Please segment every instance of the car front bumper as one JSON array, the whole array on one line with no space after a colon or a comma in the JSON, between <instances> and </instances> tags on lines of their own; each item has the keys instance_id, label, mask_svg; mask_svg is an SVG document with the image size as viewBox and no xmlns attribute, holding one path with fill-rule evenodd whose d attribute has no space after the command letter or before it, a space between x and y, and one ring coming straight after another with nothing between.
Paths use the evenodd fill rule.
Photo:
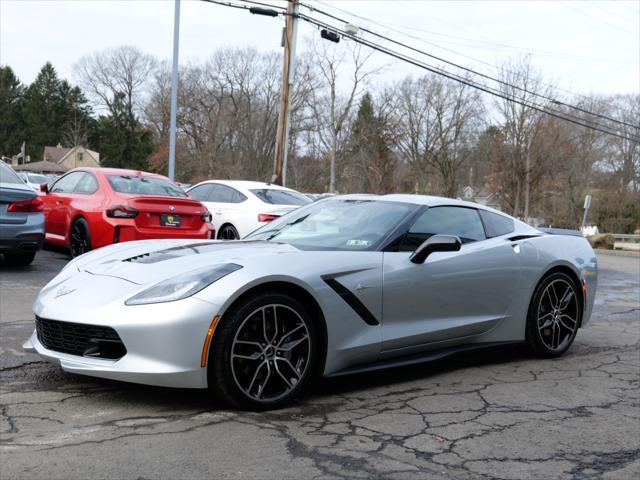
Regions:
<instances>
[{"instance_id":1,"label":"car front bumper","mask_svg":"<svg viewBox=\"0 0 640 480\"><path fill-rule=\"evenodd\" d=\"M41 318L85 325L97 325L111 327L117 332L127 351L124 356L116 360L73 355L48 349L39 339L36 330L22 346L25 350L39 354L44 360L60 365L67 372L149 385L184 388L207 388L206 368L201 367L201 357L207 333L217 309L213 304L192 297L180 301L157 304L134 306L126 306L121 302L108 302L95 308L86 307L80 299L74 308L68 308L73 301L72 294L59 297L60 305L50 306L37 300L33 311ZM125 283L119 279L104 277L100 280L103 287L108 288L108 283Z\"/></svg>"}]
</instances>

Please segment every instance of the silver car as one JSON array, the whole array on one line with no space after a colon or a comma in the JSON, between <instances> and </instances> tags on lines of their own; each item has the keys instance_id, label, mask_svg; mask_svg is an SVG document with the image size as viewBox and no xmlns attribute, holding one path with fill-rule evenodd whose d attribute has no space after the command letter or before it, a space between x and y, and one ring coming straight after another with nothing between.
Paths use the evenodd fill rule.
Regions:
<instances>
[{"instance_id":1,"label":"silver car","mask_svg":"<svg viewBox=\"0 0 640 480\"><path fill-rule=\"evenodd\" d=\"M45 232L45 222L43 210L43 203L38 194L23 182L17 175L10 166L0 160L0 252L4 257L6 263L15 266L25 266L30 264L35 257L37 251L42 248Z\"/></svg>"},{"instance_id":2,"label":"silver car","mask_svg":"<svg viewBox=\"0 0 640 480\"><path fill-rule=\"evenodd\" d=\"M36 329L24 347L70 372L120 380L173 387L208 388L232 405L253 409L275 408L295 398L314 375L337 376L440 359L457 352L524 342L534 354L554 358L565 353L592 313L597 277L596 256L587 241L581 236L549 234L485 206L445 198L409 195L359 196L329 198L304 206L261 228L244 240L231 242L160 240L133 242L105 247L74 259L40 293L35 301Z\"/></svg>"}]
</instances>

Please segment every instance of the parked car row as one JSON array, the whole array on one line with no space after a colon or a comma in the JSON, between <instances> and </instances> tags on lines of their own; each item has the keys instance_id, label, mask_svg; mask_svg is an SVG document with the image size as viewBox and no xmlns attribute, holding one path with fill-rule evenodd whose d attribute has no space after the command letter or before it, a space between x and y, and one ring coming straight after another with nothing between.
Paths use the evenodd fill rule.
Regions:
<instances>
[{"instance_id":1,"label":"parked car row","mask_svg":"<svg viewBox=\"0 0 640 480\"><path fill-rule=\"evenodd\" d=\"M0 222L2 226L0 251L8 263L28 265L44 242L67 248L73 258L93 249L112 244L134 240L153 239L240 239L267 223L305 204L313 202L311 198L291 189L266 183L246 181L204 181L185 190L178 184L161 175L131 170L107 168L77 168L53 180L45 175L22 172L18 175L7 165L2 162L2 194L0 208Z\"/></svg>"}]
</instances>

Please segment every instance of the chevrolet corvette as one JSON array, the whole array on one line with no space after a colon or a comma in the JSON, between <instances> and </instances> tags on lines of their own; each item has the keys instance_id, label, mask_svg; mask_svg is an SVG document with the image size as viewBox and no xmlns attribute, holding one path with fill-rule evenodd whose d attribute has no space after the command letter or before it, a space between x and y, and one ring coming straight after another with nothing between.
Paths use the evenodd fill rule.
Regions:
<instances>
[{"instance_id":1,"label":"chevrolet corvette","mask_svg":"<svg viewBox=\"0 0 640 480\"><path fill-rule=\"evenodd\" d=\"M461 352L510 344L524 344L535 356L556 357L566 352L591 315L597 283L597 258L588 242L573 231L542 231L495 210L477 204L438 197L410 195L350 195L322 200L302 207L263 226L242 241L167 240L136 241L104 247L75 258L40 292L34 304L35 331L23 347L69 372L138 383L183 388L206 388L235 407L259 410L277 408L293 400L316 374L330 377L428 362Z\"/></svg>"}]
</instances>

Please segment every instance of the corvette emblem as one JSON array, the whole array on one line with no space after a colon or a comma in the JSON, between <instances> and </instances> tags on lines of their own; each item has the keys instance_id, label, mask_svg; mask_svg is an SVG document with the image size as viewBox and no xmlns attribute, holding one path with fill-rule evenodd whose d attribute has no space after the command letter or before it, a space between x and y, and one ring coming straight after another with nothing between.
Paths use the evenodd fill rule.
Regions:
<instances>
[{"instance_id":1,"label":"corvette emblem","mask_svg":"<svg viewBox=\"0 0 640 480\"><path fill-rule=\"evenodd\" d=\"M61 288L56 291L54 295L54 299L56 299L60 297L71 293L75 291L77 289L69 289L64 286L61 287Z\"/></svg>"},{"instance_id":2,"label":"corvette emblem","mask_svg":"<svg viewBox=\"0 0 640 480\"><path fill-rule=\"evenodd\" d=\"M169 206L169 210L173 212L174 210L175 212L175 206Z\"/></svg>"}]
</instances>

